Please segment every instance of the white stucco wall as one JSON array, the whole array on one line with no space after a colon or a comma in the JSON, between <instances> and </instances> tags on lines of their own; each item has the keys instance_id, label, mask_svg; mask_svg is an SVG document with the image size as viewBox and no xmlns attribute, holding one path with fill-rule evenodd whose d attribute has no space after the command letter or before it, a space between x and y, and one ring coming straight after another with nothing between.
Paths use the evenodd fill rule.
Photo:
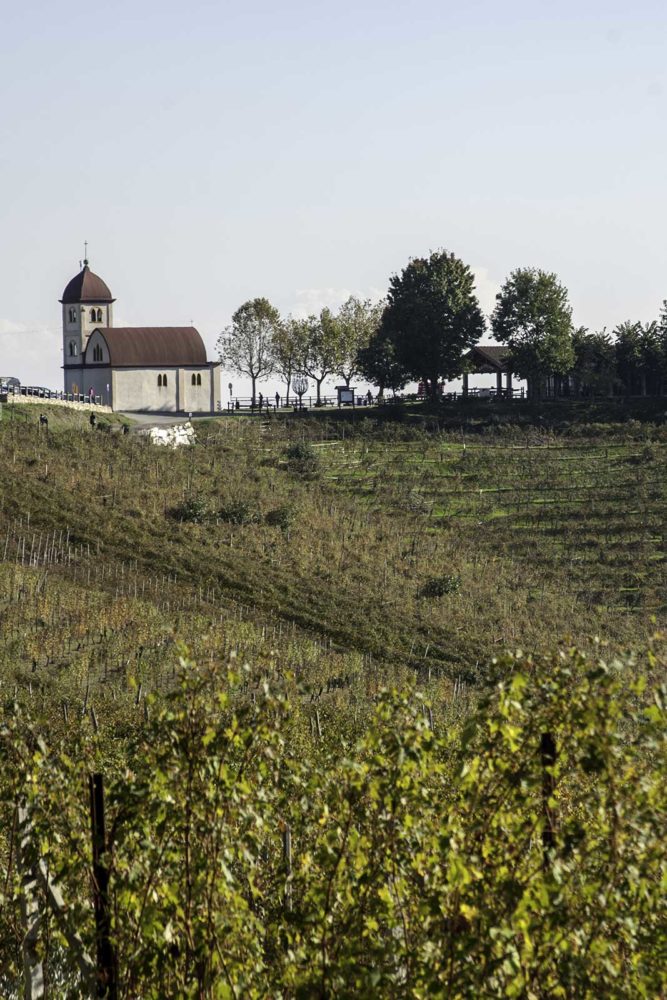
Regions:
<instances>
[{"instance_id":1,"label":"white stucco wall","mask_svg":"<svg viewBox=\"0 0 667 1000\"><path fill-rule=\"evenodd\" d=\"M135 411L208 413L216 409L219 390L215 399L216 371L218 375L217 382L219 387L219 369L207 366L198 368L165 368L161 369L117 368L112 370L111 382L112 386L111 398L114 411ZM167 387L157 385L158 375L167 376ZM192 384L192 374L201 376L201 386Z\"/></svg>"},{"instance_id":2,"label":"white stucco wall","mask_svg":"<svg viewBox=\"0 0 667 1000\"><path fill-rule=\"evenodd\" d=\"M134 368L115 368L113 372L112 392L113 408L117 411L136 411L140 410L160 412L178 412L177 397L177 368L152 369ZM167 386L157 387L158 375L167 376Z\"/></svg>"},{"instance_id":3,"label":"white stucco wall","mask_svg":"<svg viewBox=\"0 0 667 1000\"><path fill-rule=\"evenodd\" d=\"M208 412L210 408L210 371L208 367L203 368L183 370L183 399L182 408L184 412ZM198 375L201 380L201 385L192 384L193 375L197 379Z\"/></svg>"},{"instance_id":4,"label":"white stucco wall","mask_svg":"<svg viewBox=\"0 0 667 1000\"><path fill-rule=\"evenodd\" d=\"M211 385L211 411L216 412L222 409L221 382L221 364L216 364L211 369L212 380Z\"/></svg>"}]
</instances>

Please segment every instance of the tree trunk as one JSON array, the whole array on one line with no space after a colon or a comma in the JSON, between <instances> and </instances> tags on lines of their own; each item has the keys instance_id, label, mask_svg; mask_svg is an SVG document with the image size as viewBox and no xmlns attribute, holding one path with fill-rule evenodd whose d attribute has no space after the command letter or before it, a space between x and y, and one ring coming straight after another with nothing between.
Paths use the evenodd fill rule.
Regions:
<instances>
[{"instance_id":1,"label":"tree trunk","mask_svg":"<svg viewBox=\"0 0 667 1000\"><path fill-rule=\"evenodd\" d=\"M286 379L286 406L289 407L290 403L290 395L289 397L291 383L292 371L291 367L292 366L288 367L285 375Z\"/></svg>"},{"instance_id":2,"label":"tree trunk","mask_svg":"<svg viewBox=\"0 0 667 1000\"><path fill-rule=\"evenodd\" d=\"M255 406L256 386L256 376L252 375L251 374L252 388L251 406L253 410Z\"/></svg>"},{"instance_id":3,"label":"tree trunk","mask_svg":"<svg viewBox=\"0 0 667 1000\"><path fill-rule=\"evenodd\" d=\"M316 383L316 402L319 406L321 399L321 385L324 379L324 375L321 379L315 379Z\"/></svg>"}]
</instances>

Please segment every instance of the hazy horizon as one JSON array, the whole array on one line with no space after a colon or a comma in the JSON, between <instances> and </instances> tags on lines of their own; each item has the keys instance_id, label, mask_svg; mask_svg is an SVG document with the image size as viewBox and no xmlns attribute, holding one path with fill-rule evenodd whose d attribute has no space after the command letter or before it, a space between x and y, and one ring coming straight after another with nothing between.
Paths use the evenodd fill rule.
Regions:
<instances>
[{"instance_id":1,"label":"hazy horizon","mask_svg":"<svg viewBox=\"0 0 667 1000\"><path fill-rule=\"evenodd\" d=\"M41 1L4 11L0 69L3 103L0 173L3 189L0 300L0 373L55 387L61 385L61 292L77 269L87 239L91 266L112 288L118 325L196 325L213 358L216 338L243 300L265 295L285 314L339 305L350 293L377 298L385 293L389 277L412 258L442 246L455 252L475 271L481 305L488 314L501 281L518 265L554 270L569 290L575 323L594 329L656 318L667 293L667 251L664 244L667 9L655 2L562 4L546 11L516 0L500 7L486 0L461 7L426 2L416 9L397 3L244 5L119 0L113 7Z\"/></svg>"}]
</instances>

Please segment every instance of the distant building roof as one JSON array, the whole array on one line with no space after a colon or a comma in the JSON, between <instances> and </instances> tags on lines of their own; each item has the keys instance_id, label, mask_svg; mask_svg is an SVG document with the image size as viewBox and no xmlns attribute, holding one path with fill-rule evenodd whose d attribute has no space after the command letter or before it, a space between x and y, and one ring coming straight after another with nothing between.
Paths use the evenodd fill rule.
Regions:
<instances>
[{"instance_id":1,"label":"distant building roof","mask_svg":"<svg viewBox=\"0 0 667 1000\"><path fill-rule=\"evenodd\" d=\"M140 367L155 366L166 367L207 365L206 348L199 332L193 327L113 327L111 328L97 328L107 344L111 367Z\"/></svg>"},{"instance_id":2,"label":"distant building roof","mask_svg":"<svg viewBox=\"0 0 667 1000\"><path fill-rule=\"evenodd\" d=\"M113 302L114 300L108 287L103 280L89 269L87 259L82 269L67 285L60 300L62 304Z\"/></svg>"}]
</instances>

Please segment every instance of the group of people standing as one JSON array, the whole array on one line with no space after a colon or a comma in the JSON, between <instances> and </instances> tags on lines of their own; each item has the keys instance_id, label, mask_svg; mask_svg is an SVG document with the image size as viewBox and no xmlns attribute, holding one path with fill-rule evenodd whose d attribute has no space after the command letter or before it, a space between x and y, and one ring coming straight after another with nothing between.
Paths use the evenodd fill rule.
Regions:
<instances>
[{"instance_id":1,"label":"group of people standing","mask_svg":"<svg viewBox=\"0 0 667 1000\"><path fill-rule=\"evenodd\" d=\"M271 404L270 405L269 399L264 397L262 392L259 392L258 397L258 407L260 411L264 408L269 409ZM280 407L281 399L279 392L275 392L275 408L277 409Z\"/></svg>"}]
</instances>

